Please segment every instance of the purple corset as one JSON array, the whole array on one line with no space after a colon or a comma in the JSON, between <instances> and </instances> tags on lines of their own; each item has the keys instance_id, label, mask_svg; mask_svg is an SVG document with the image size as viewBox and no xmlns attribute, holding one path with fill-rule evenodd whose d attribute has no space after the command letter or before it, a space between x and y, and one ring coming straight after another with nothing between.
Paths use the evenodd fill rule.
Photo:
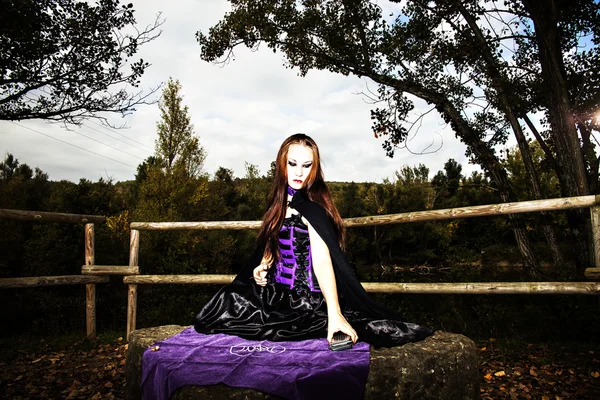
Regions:
<instances>
[{"instance_id":1,"label":"purple corset","mask_svg":"<svg viewBox=\"0 0 600 400\"><path fill-rule=\"evenodd\" d=\"M314 292L321 292L312 267L312 261L308 228L302 221L300 214L295 214L288 218L285 218L279 235L279 244L281 259L277 262L274 274L274 281L292 288L303 286L307 287Z\"/></svg>"}]
</instances>

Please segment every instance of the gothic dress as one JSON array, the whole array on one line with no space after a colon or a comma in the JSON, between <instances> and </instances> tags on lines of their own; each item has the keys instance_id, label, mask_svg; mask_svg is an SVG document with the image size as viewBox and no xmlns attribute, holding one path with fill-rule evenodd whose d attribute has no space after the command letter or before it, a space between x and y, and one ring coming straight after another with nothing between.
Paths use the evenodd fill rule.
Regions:
<instances>
[{"instance_id":1,"label":"gothic dress","mask_svg":"<svg viewBox=\"0 0 600 400\"><path fill-rule=\"evenodd\" d=\"M223 333L254 340L291 341L327 337L327 307L313 269L308 228L301 217L306 218L328 246L334 270L342 314L357 332L359 339L379 347L389 347L424 339L433 333L431 329L412 323L404 322L398 314L372 301L356 277L338 244L333 224L323 208L305 197L299 190L293 197L290 207L300 213L284 219L279 237L280 259L268 270L266 286L257 285L252 278L254 268L259 265L264 251L264 244L258 246L253 256L231 284L225 286L206 304L194 320L194 329L200 333Z\"/></svg>"}]
</instances>

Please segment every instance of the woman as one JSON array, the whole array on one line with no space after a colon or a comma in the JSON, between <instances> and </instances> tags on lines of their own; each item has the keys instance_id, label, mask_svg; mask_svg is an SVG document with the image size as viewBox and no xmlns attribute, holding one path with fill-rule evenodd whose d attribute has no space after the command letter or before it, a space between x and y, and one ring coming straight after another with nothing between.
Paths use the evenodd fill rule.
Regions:
<instances>
[{"instance_id":1,"label":"woman","mask_svg":"<svg viewBox=\"0 0 600 400\"><path fill-rule=\"evenodd\" d=\"M286 139L278 152L273 186L269 198L270 206L265 215L258 237L257 251L233 282L220 290L205 306L194 320L195 330L201 333L225 333L239 336L246 339L284 341L326 337L330 343L334 333L340 331L346 334L355 342L358 338L376 346L389 347L423 339L432 334L432 330L415 324L402 322L398 314L373 302L355 276L343 253L344 239L344 226L323 177L317 144L305 134L295 134Z\"/></svg>"}]
</instances>

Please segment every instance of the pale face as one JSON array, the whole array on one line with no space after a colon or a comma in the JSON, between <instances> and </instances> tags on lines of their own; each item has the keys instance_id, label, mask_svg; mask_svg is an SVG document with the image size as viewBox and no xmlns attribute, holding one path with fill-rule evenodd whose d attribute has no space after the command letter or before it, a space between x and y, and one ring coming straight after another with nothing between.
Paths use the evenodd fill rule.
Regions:
<instances>
[{"instance_id":1,"label":"pale face","mask_svg":"<svg viewBox=\"0 0 600 400\"><path fill-rule=\"evenodd\" d=\"M311 148L300 144L293 144L288 148L287 163L287 180L290 187L297 190L301 189L313 166L313 153Z\"/></svg>"}]
</instances>

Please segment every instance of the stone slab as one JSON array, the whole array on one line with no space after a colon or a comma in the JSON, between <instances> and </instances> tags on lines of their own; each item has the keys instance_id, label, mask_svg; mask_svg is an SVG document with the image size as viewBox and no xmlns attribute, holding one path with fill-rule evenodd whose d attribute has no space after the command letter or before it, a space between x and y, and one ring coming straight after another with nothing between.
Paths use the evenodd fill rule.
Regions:
<instances>
[{"instance_id":1,"label":"stone slab","mask_svg":"<svg viewBox=\"0 0 600 400\"><path fill-rule=\"evenodd\" d=\"M392 348L371 349L371 365L365 392L365 399L447 399L466 400L479 398L479 358L477 348L472 340L462 335L445 332L438 332L423 341ZM144 350L156 342L172 336L187 328L188 326L169 325L136 330L130 334L127 354L125 399L136 400L142 399L141 386L142 357ZM251 389L230 387L223 384L208 386L185 386L174 392L170 399L184 400L201 399L205 400L248 399L278 399L278 397Z\"/></svg>"}]
</instances>

